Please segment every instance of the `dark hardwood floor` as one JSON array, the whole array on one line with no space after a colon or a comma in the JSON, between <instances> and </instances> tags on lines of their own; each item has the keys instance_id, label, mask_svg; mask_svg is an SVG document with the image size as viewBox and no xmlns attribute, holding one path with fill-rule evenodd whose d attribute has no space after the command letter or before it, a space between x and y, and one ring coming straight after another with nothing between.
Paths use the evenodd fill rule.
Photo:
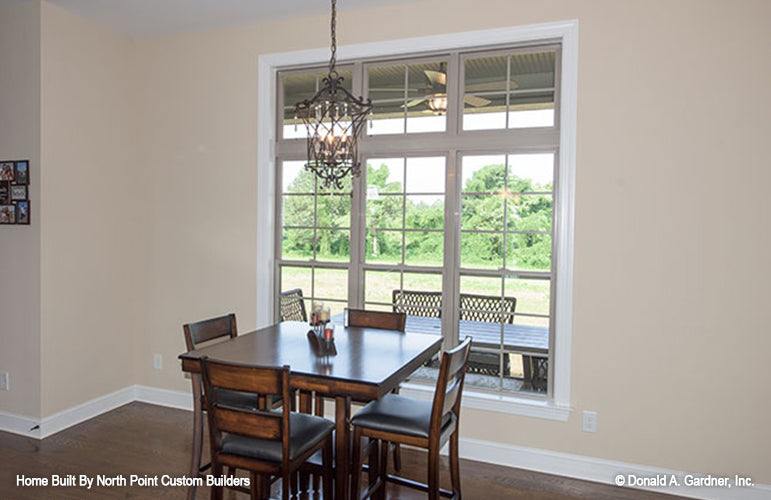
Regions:
<instances>
[{"instance_id":1,"label":"dark hardwood floor","mask_svg":"<svg viewBox=\"0 0 771 500\"><path fill-rule=\"evenodd\" d=\"M141 403L131 403L40 441L0 432L0 499L47 499L100 498L183 499L186 493L186 487L94 487L90 490L79 487L16 487L17 476L38 477L85 475L128 476L132 474L152 477L167 474L172 477L183 477L187 472L192 424L192 413ZM540 500L566 500L573 499L614 500L673 499L678 497L633 490L546 474L462 460L461 467L463 493L466 500L527 499ZM421 481L425 479L425 455L406 448L403 452L403 474ZM388 498L409 500L426 498L425 494L406 488L389 485ZM443 463L443 487L449 487L446 457ZM248 496L228 491L224 498L240 499ZM205 487L199 490L197 498L209 498L209 490ZM274 487L273 496L280 497L278 489Z\"/></svg>"}]
</instances>

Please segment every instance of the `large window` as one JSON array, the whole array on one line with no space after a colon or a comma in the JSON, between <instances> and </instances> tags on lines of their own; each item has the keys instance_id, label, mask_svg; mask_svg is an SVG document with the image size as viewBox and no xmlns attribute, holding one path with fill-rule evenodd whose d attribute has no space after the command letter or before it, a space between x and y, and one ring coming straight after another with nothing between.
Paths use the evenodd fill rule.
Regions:
<instances>
[{"instance_id":1,"label":"large window","mask_svg":"<svg viewBox=\"0 0 771 500\"><path fill-rule=\"evenodd\" d=\"M555 285L558 277L556 232L560 200L556 187L560 156L559 89L561 45L541 44L468 52L454 52L396 60L351 62L341 71L351 92L371 97L374 109L360 144L362 175L348 180L342 190L320 190L313 176L303 169L305 132L293 115L293 104L314 95L324 68L296 69L278 72L279 137L276 144L277 188L277 291L301 288L307 302L324 301L337 313L346 306L408 312L408 330L443 335L448 348L470 334L474 339L467 384L479 390L513 392L542 397L552 392L554 363ZM426 366L414 375L417 379L435 376L436 366Z\"/></svg>"}]
</instances>

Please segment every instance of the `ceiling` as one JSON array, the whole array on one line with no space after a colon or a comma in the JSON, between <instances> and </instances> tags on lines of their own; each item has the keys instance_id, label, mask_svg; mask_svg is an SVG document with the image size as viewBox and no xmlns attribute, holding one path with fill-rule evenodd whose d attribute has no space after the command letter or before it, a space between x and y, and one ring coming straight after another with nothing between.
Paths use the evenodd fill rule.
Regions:
<instances>
[{"instance_id":1,"label":"ceiling","mask_svg":"<svg viewBox=\"0 0 771 500\"><path fill-rule=\"evenodd\" d=\"M200 31L231 26L244 25L286 18L326 14L330 9L330 0L45 0L79 16L110 28L118 32L140 38ZM338 10L343 11L393 4L406 3L411 0L338 0ZM0 0L0 5L18 3L26 0Z\"/></svg>"}]
</instances>

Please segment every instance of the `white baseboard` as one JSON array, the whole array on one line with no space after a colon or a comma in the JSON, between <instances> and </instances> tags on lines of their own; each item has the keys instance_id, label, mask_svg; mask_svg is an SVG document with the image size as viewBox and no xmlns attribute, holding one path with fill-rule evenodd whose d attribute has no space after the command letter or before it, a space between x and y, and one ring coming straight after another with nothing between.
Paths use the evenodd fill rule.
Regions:
<instances>
[{"instance_id":1,"label":"white baseboard","mask_svg":"<svg viewBox=\"0 0 771 500\"><path fill-rule=\"evenodd\" d=\"M467 459L613 485L616 476L646 478L658 476L675 477L681 486L641 487L641 489L707 500L767 500L771 498L771 485L758 484L751 487L720 488L716 487L688 487L683 485L685 476L703 477L704 475L578 455L497 443L469 438L460 438L460 457ZM193 410L192 393L134 385L63 411L40 420L0 411L0 430L39 439L43 438L128 403L136 401L185 410ZM41 427L32 431L37 424Z\"/></svg>"},{"instance_id":2,"label":"white baseboard","mask_svg":"<svg viewBox=\"0 0 771 500\"><path fill-rule=\"evenodd\" d=\"M771 485L758 484L751 487L692 487L684 486L684 477L689 474L694 477L705 477L705 474L691 473L578 455L490 442L469 438L460 438L459 454L462 458L501 465L607 484L614 485L616 476L622 475L626 481L630 475L640 478L665 477L667 483L673 475L681 486L642 487L636 488L647 490L706 500L767 500L771 498Z\"/></svg>"},{"instance_id":3,"label":"white baseboard","mask_svg":"<svg viewBox=\"0 0 771 500\"><path fill-rule=\"evenodd\" d=\"M134 386L136 401L162 406L191 411L193 410L193 400L191 392L176 391L163 389L140 385Z\"/></svg>"},{"instance_id":4,"label":"white baseboard","mask_svg":"<svg viewBox=\"0 0 771 500\"><path fill-rule=\"evenodd\" d=\"M49 416L40 420L40 439L45 438L61 431L119 407L134 401L134 389L132 385L109 394L99 397Z\"/></svg>"},{"instance_id":5,"label":"white baseboard","mask_svg":"<svg viewBox=\"0 0 771 500\"><path fill-rule=\"evenodd\" d=\"M0 431L3 431L28 437L38 439L40 439L40 432L39 427L35 427L39 425L39 420L31 417L0 411Z\"/></svg>"}]
</instances>

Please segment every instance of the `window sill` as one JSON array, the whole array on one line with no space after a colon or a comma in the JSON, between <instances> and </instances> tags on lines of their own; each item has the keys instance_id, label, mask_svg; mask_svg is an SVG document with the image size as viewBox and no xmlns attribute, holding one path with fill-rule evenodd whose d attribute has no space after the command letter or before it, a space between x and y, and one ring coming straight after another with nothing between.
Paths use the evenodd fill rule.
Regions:
<instances>
[{"instance_id":1,"label":"window sill","mask_svg":"<svg viewBox=\"0 0 771 500\"><path fill-rule=\"evenodd\" d=\"M464 388L462 400L462 407L497 412L507 414L531 417L566 422L571 411L570 407L555 404L551 402L507 395L485 393ZM435 387L418 383L406 383L401 385L400 394L418 399L429 400L433 398Z\"/></svg>"}]
</instances>

